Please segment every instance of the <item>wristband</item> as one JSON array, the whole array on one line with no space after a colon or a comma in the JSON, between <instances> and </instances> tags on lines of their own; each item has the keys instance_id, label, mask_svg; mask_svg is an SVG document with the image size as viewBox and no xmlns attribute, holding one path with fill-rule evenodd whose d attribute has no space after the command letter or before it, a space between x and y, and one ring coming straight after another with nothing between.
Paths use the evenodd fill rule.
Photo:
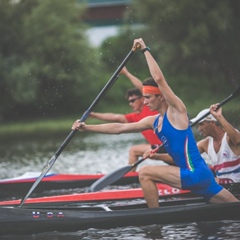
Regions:
<instances>
[{"instance_id":1,"label":"wristband","mask_svg":"<svg viewBox=\"0 0 240 240\"><path fill-rule=\"evenodd\" d=\"M149 51L150 53L151 50L148 46L141 50L142 52L143 54L145 51Z\"/></svg>"}]
</instances>

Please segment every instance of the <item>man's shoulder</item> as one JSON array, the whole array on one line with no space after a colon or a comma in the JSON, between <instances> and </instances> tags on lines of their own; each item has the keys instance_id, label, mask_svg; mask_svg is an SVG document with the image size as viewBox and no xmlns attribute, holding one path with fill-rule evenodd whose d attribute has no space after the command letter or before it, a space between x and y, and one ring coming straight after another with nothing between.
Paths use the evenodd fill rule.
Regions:
<instances>
[{"instance_id":1,"label":"man's shoulder","mask_svg":"<svg viewBox=\"0 0 240 240\"><path fill-rule=\"evenodd\" d=\"M213 138L209 136L207 137L205 137L205 138L198 141L198 146L199 144L207 146L209 144Z\"/></svg>"}]
</instances>

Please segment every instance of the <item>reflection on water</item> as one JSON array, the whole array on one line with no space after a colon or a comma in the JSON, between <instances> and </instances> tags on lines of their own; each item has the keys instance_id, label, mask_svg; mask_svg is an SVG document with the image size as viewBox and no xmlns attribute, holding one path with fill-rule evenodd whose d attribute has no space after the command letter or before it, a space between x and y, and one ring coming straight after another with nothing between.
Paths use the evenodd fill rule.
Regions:
<instances>
[{"instance_id":1,"label":"reflection on water","mask_svg":"<svg viewBox=\"0 0 240 240\"><path fill-rule=\"evenodd\" d=\"M113 135L91 134L86 135L80 133L75 136L65 148L55 163L51 170L55 172L68 173L92 173L101 172L105 173L119 167L127 164L128 160L128 150L132 144L135 144L143 141L140 134L124 134L117 136ZM31 138L33 139L19 139L1 143L0 148L1 155L0 164L0 178L6 178L19 176L28 171L41 171L46 162L53 156L66 137L59 137L49 136L43 139Z\"/></svg>"},{"instance_id":2,"label":"reflection on water","mask_svg":"<svg viewBox=\"0 0 240 240\"><path fill-rule=\"evenodd\" d=\"M151 225L138 227L132 226L122 228L106 229L107 230L91 228L87 230L75 232L67 233L60 233L54 232L48 233L34 234L30 236L15 236L1 237L1 240L9 239L40 240L42 239L47 240L90 240L94 239L111 240L117 239L121 240L177 240L239 240L239 229L240 221L223 221L219 222L206 222L181 224L165 225Z\"/></svg>"}]
</instances>

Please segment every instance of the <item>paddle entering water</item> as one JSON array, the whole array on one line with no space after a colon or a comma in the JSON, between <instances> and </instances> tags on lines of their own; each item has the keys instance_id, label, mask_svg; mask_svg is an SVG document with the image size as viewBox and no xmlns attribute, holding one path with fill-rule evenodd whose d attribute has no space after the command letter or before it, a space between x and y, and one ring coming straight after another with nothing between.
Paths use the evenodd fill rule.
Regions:
<instances>
[{"instance_id":1,"label":"paddle entering water","mask_svg":"<svg viewBox=\"0 0 240 240\"><path fill-rule=\"evenodd\" d=\"M122 167L111 172L98 180L91 185L88 190L89 192L93 192L98 191L104 188L118 180L137 166L147 158L142 158L133 164ZM218 108L222 106L228 102L232 99L238 96L240 96L240 85L235 91L221 102L218 104ZM190 126L193 126L210 114L210 109L208 112L199 118L195 121L190 124ZM157 147L156 151L154 148L153 153L157 151L158 149Z\"/></svg>"},{"instance_id":2,"label":"paddle entering water","mask_svg":"<svg viewBox=\"0 0 240 240\"><path fill-rule=\"evenodd\" d=\"M118 180L137 166L147 158L142 158L133 164L125 166L119 169L117 169L107 175L106 175L93 183L88 189L88 192L93 192L98 191L113 183ZM152 153L156 153L162 145L152 150Z\"/></svg>"},{"instance_id":3,"label":"paddle entering water","mask_svg":"<svg viewBox=\"0 0 240 240\"><path fill-rule=\"evenodd\" d=\"M90 113L100 100L110 88L118 78L120 72L126 64L133 54L141 45L138 42L137 44L133 46L133 47L122 62L118 68L100 92L87 110L83 115L79 121L84 122L88 117ZM46 164L43 169L41 174L40 175L36 180L26 195L22 200L19 206L20 207L21 207L29 196L37 186L45 175L46 175L51 168L54 164L60 154L70 141L75 134L76 134L77 130L72 130L65 140L63 142L56 152L52 157Z\"/></svg>"}]
</instances>

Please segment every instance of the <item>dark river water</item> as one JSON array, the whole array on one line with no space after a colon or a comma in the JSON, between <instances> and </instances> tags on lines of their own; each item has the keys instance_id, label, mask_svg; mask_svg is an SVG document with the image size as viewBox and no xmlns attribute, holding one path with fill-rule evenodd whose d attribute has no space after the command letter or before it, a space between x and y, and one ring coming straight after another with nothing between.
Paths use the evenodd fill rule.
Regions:
<instances>
[{"instance_id":1,"label":"dark river water","mask_svg":"<svg viewBox=\"0 0 240 240\"><path fill-rule=\"evenodd\" d=\"M70 240L83 239L87 240L94 239L104 239L108 240L117 239L142 240L151 239L157 240L164 239L168 240L175 239L207 239L212 240L219 239L223 240L227 239L236 240L240 240L240 221L219 221L217 222L186 223L167 225L153 225L137 227L133 226L103 230L93 228L81 231L65 233L51 232L31 235L11 236L0 236L0 240L5 239L19 239L26 240L31 239L58 240ZM141 143L143 140L140 134L107 135L99 134L87 134L77 133L58 158L50 172L65 173L96 173L100 172L105 173L126 165L128 157L128 150L132 144ZM41 172L43 167L46 163L54 154L68 134L67 132L65 136L46 136L39 139L35 134L33 137L19 137L5 140L1 139L0 150L1 155L0 162L0 179L5 178L16 177L28 172ZM143 164L156 164L155 161L148 160Z\"/></svg>"}]
</instances>

